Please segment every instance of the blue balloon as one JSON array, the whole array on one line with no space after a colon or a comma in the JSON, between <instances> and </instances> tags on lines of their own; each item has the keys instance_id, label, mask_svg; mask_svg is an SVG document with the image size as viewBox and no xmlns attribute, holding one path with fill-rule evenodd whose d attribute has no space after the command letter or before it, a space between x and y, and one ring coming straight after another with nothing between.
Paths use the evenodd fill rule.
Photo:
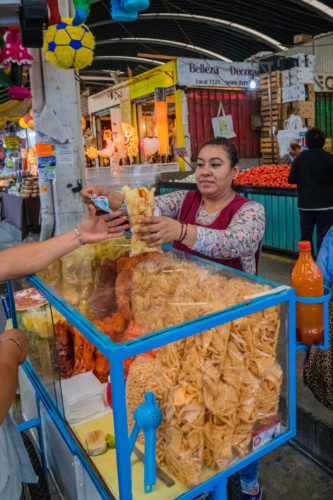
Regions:
<instances>
[{"instance_id":1,"label":"blue balloon","mask_svg":"<svg viewBox=\"0 0 333 500\"><path fill-rule=\"evenodd\" d=\"M149 6L149 0L120 0L121 2L122 7L127 11L131 12L132 11L137 11L137 12L146 10Z\"/></svg>"},{"instance_id":2,"label":"blue balloon","mask_svg":"<svg viewBox=\"0 0 333 500\"><path fill-rule=\"evenodd\" d=\"M123 22L135 21L138 17L138 12L136 11L127 11L122 8L120 0L111 0L111 15L112 19L116 21Z\"/></svg>"},{"instance_id":3,"label":"blue balloon","mask_svg":"<svg viewBox=\"0 0 333 500\"><path fill-rule=\"evenodd\" d=\"M77 26L84 23L86 20L88 16L88 12L83 8L79 7L76 9L76 13L72 23L73 26Z\"/></svg>"}]
</instances>

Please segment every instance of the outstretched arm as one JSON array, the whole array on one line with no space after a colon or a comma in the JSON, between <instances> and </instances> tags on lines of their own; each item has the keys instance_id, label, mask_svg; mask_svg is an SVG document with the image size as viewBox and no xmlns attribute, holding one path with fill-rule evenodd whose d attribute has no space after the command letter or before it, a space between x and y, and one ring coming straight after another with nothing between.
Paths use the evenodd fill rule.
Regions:
<instances>
[{"instance_id":1,"label":"outstretched arm","mask_svg":"<svg viewBox=\"0 0 333 500\"><path fill-rule=\"evenodd\" d=\"M123 231L129 228L126 217L119 217L119 213L115 212L111 214L100 216L95 216L96 210L94 206L89 207L90 215L77 226L77 234L74 230L70 230L60 235L45 241L22 244L8 249L4 251L0 254L0 282L21 277L28 274L32 274L42 269L57 259L77 248L84 243L96 243L106 239L119 237L123 235Z\"/></svg>"}]
</instances>

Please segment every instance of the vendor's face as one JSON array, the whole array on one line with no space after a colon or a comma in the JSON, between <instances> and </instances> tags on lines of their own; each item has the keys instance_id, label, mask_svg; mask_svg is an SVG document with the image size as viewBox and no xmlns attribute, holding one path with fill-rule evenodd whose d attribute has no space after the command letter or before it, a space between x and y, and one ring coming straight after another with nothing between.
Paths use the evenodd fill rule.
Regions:
<instances>
[{"instance_id":1,"label":"vendor's face","mask_svg":"<svg viewBox=\"0 0 333 500\"><path fill-rule=\"evenodd\" d=\"M225 149L223 146L207 145L202 148L198 155L196 173L196 181L199 191L203 196L212 197L222 195L230 189L232 185L232 181L237 177L239 171L239 167L238 163L235 167L231 167L231 162Z\"/></svg>"},{"instance_id":2,"label":"vendor's face","mask_svg":"<svg viewBox=\"0 0 333 500\"><path fill-rule=\"evenodd\" d=\"M301 148L295 147L291 147L290 150L290 152L293 157L297 157L300 153L301 152Z\"/></svg>"}]
</instances>

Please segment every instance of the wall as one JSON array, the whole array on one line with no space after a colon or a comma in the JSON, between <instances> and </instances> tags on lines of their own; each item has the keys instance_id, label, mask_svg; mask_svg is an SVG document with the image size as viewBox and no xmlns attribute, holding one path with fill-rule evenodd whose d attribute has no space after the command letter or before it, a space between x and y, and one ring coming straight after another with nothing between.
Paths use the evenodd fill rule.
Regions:
<instances>
[{"instance_id":1,"label":"wall","mask_svg":"<svg viewBox=\"0 0 333 500\"><path fill-rule=\"evenodd\" d=\"M329 33L316 36L313 40L304 44L297 45L285 51L280 52L277 54L284 56L291 56L294 54L302 53L316 55L315 70L317 72L333 72L333 31Z\"/></svg>"},{"instance_id":2,"label":"wall","mask_svg":"<svg viewBox=\"0 0 333 500\"><path fill-rule=\"evenodd\" d=\"M111 107L119 105L121 101L129 99L129 90L127 85L120 89L118 91L116 87L111 87L96 94L89 96L88 101L88 106L89 114L92 114L102 110L111 108Z\"/></svg>"},{"instance_id":3,"label":"wall","mask_svg":"<svg viewBox=\"0 0 333 500\"><path fill-rule=\"evenodd\" d=\"M165 64L164 64L142 74L137 77L130 80L129 89L129 96L131 100L140 97L153 93L156 87L171 87L177 83L177 72L176 61L173 60Z\"/></svg>"},{"instance_id":4,"label":"wall","mask_svg":"<svg viewBox=\"0 0 333 500\"><path fill-rule=\"evenodd\" d=\"M191 138L191 145L192 161L196 158L200 145L206 140L214 137L211 121L212 118L217 116L220 101L222 101L226 115L232 115L234 129L236 136L233 140L241 158L252 158L260 156L259 149L260 130L252 131L252 126L251 115L260 115L260 96L255 92L231 91L196 89L186 89L188 109L188 118L189 130Z\"/></svg>"}]
</instances>

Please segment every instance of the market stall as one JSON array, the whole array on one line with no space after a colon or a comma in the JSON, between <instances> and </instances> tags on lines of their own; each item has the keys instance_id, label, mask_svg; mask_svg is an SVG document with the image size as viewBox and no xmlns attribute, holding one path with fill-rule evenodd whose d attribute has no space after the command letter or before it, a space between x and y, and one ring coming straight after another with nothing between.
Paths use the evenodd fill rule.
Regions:
<instances>
[{"instance_id":1,"label":"market stall","mask_svg":"<svg viewBox=\"0 0 333 500\"><path fill-rule=\"evenodd\" d=\"M248 464L290 439L295 433L295 297L292 289L167 249L160 252L129 257L131 242L128 237L80 248L45 269L39 276L29 278L32 288L15 294L18 324L28 335L32 349L20 378L24 415L27 420L39 416L42 455L63 496L69 499L119 498L123 500L145 498L148 490L151 498L173 498L192 499L203 493L212 492L214 500L225 498L226 478ZM156 416L141 428L140 407L146 404ZM145 444L134 432L129 439L135 421L144 432ZM37 405L32 403L33 391L37 391ZM105 387L110 374L111 386ZM99 438L99 443L93 442L92 436ZM154 474L156 454L156 479Z\"/></svg>"},{"instance_id":2,"label":"market stall","mask_svg":"<svg viewBox=\"0 0 333 500\"><path fill-rule=\"evenodd\" d=\"M15 194L2 193L1 210L1 218L12 224L21 231L22 241L28 236L30 230L39 231L40 197L22 197ZM26 189L34 189L30 187Z\"/></svg>"}]
</instances>

